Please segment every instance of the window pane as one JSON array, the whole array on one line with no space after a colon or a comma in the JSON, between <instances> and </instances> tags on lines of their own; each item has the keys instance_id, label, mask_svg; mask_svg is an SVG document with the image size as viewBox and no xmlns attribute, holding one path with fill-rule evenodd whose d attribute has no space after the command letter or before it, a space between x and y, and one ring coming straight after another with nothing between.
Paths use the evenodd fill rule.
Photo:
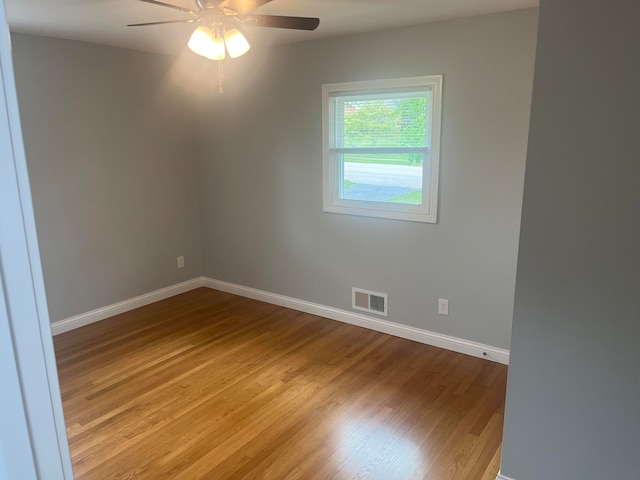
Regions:
<instances>
[{"instance_id":1,"label":"window pane","mask_svg":"<svg viewBox=\"0 0 640 480\"><path fill-rule=\"evenodd\" d=\"M356 97L341 97L337 103L337 127L336 131L341 138L336 139L336 145L345 148L359 147L363 148L380 147L421 147L428 146L429 140L427 132L427 100L431 92L426 93L406 95L397 94L393 97L376 95L360 95Z\"/></svg>"},{"instance_id":2,"label":"window pane","mask_svg":"<svg viewBox=\"0 0 640 480\"><path fill-rule=\"evenodd\" d=\"M323 208L324 212L433 223L437 223L437 205L442 75L328 84L323 85Z\"/></svg>"},{"instance_id":3,"label":"window pane","mask_svg":"<svg viewBox=\"0 0 640 480\"><path fill-rule=\"evenodd\" d=\"M423 159L423 153L409 153L405 154L342 154L343 164L341 183L341 198L353 200L399 203L417 205L422 205Z\"/></svg>"}]
</instances>

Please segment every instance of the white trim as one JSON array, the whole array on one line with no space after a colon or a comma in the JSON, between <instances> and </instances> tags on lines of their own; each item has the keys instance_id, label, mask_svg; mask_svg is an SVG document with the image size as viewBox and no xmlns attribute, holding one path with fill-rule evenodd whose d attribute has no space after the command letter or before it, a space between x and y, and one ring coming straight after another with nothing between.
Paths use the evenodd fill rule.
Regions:
<instances>
[{"instance_id":1,"label":"white trim","mask_svg":"<svg viewBox=\"0 0 640 480\"><path fill-rule=\"evenodd\" d=\"M430 223L437 223L442 104L443 75L438 75L326 84L322 84L323 148L323 212ZM414 88L431 88L433 99L432 109L430 113L432 117L429 171L423 169L422 178L422 192L429 192L428 198L423 198L422 205L413 205L381 201L367 201L341 198L341 187L344 165L336 157L336 152L352 151L366 152L370 151L381 152L399 150L395 148L344 148L340 145L333 145L334 131L334 111L331 100L333 95L345 95L352 92L356 96L371 93L399 93ZM424 150L426 147L407 150Z\"/></svg>"},{"instance_id":2,"label":"white trim","mask_svg":"<svg viewBox=\"0 0 640 480\"><path fill-rule=\"evenodd\" d=\"M55 322L51 323L52 334L56 335L126 312L194 289L203 286L204 278L203 276L164 288L130 299L93 310L89 312Z\"/></svg>"},{"instance_id":3,"label":"white trim","mask_svg":"<svg viewBox=\"0 0 640 480\"><path fill-rule=\"evenodd\" d=\"M503 475L499 471L497 478L496 476L496 480L515 480L511 478Z\"/></svg>"},{"instance_id":4,"label":"white trim","mask_svg":"<svg viewBox=\"0 0 640 480\"><path fill-rule=\"evenodd\" d=\"M0 0L0 296L0 345L1 355L0 381L3 391L0 415L0 477L26 479L39 478L73 480L73 475L56 366L38 244L15 82L9 31L4 0Z\"/></svg>"},{"instance_id":5,"label":"white trim","mask_svg":"<svg viewBox=\"0 0 640 480\"><path fill-rule=\"evenodd\" d=\"M289 308L373 330L445 349L486 359L507 365L509 361L509 351L475 342L433 332L380 319L368 317L364 315L264 291L227 282L204 277L202 286Z\"/></svg>"},{"instance_id":6,"label":"white trim","mask_svg":"<svg viewBox=\"0 0 640 480\"><path fill-rule=\"evenodd\" d=\"M174 296L203 286L209 288L241 296L335 320L445 349L486 359L504 364L509 363L509 351L475 342L367 316L286 296L205 277L200 277L104 307L66 319L52 323L52 334L56 335Z\"/></svg>"}]
</instances>

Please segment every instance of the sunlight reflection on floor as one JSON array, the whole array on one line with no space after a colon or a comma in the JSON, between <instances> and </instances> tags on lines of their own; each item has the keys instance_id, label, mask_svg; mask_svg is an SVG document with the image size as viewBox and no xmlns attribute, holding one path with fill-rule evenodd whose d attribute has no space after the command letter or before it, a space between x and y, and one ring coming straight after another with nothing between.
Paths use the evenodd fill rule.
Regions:
<instances>
[{"instance_id":1,"label":"sunlight reflection on floor","mask_svg":"<svg viewBox=\"0 0 640 480\"><path fill-rule=\"evenodd\" d=\"M341 458L343 465L343 471L349 472L348 478L365 478L391 480L405 480L413 478L423 478L422 468L424 464L420 449L417 445L405 438L402 432L389 429L376 420L359 420L347 419L340 424L338 429Z\"/></svg>"}]
</instances>

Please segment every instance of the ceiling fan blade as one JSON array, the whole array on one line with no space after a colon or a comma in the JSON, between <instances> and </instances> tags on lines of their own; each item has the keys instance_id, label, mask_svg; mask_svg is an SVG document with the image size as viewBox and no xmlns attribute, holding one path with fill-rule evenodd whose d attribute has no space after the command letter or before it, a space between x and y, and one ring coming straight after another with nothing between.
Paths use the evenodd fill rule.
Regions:
<instances>
[{"instance_id":1,"label":"ceiling fan blade","mask_svg":"<svg viewBox=\"0 0 640 480\"><path fill-rule=\"evenodd\" d=\"M255 19L254 26L279 28L303 30L313 31L319 26L319 18L298 17L267 15L252 15L247 19Z\"/></svg>"},{"instance_id":2,"label":"ceiling fan blade","mask_svg":"<svg viewBox=\"0 0 640 480\"><path fill-rule=\"evenodd\" d=\"M179 6L166 3L156 0L139 0L143 2L161 6L167 7L178 10L184 13L188 13L194 15L198 15L200 12L197 10L190 9Z\"/></svg>"},{"instance_id":3,"label":"ceiling fan blade","mask_svg":"<svg viewBox=\"0 0 640 480\"><path fill-rule=\"evenodd\" d=\"M222 0L217 6L218 8L223 9L227 8L238 13L239 15L243 15L248 13L273 0Z\"/></svg>"},{"instance_id":4,"label":"ceiling fan blade","mask_svg":"<svg viewBox=\"0 0 640 480\"><path fill-rule=\"evenodd\" d=\"M172 20L164 21L150 22L133 24L129 24L126 26L141 26L158 25L162 24L183 23L193 23L197 21L196 19L182 19L178 20Z\"/></svg>"}]
</instances>

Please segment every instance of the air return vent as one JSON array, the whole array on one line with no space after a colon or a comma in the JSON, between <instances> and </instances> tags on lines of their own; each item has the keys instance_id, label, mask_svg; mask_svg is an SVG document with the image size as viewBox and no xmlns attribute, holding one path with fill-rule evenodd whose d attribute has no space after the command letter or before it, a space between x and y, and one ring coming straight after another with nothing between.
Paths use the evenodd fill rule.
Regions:
<instances>
[{"instance_id":1,"label":"air return vent","mask_svg":"<svg viewBox=\"0 0 640 480\"><path fill-rule=\"evenodd\" d=\"M376 314L387 316L388 310L388 295L383 293L379 293L365 290L353 287L352 290L352 308Z\"/></svg>"}]
</instances>

